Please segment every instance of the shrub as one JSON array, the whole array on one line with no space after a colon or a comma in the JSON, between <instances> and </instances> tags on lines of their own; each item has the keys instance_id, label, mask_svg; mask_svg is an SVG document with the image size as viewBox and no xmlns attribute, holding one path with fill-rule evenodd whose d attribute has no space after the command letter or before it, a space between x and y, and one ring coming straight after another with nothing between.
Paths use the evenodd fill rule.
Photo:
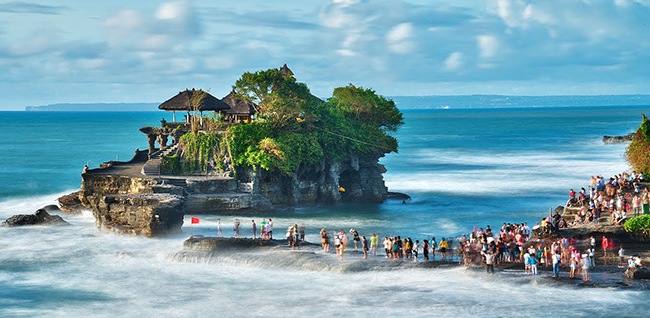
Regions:
<instances>
[{"instance_id":1,"label":"shrub","mask_svg":"<svg viewBox=\"0 0 650 318\"><path fill-rule=\"evenodd\" d=\"M647 215L643 215L636 217L634 217L625 222L624 227L625 231L631 234L641 236L650 237L650 215L646 214Z\"/></svg>"}]
</instances>

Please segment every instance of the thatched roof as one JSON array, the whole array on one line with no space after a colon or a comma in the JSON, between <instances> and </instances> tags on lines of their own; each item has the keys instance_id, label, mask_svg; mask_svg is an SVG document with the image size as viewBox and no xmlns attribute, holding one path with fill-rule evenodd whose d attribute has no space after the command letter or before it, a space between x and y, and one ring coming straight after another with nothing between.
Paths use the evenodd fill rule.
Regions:
<instances>
[{"instance_id":1,"label":"thatched roof","mask_svg":"<svg viewBox=\"0 0 650 318\"><path fill-rule=\"evenodd\" d=\"M221 100L230 106L230 109L226 111L229 114L239 114L252 115L256 113L255 108L255 104L251 102L245 100L239 99L235 97L236 94L234 90L226 96Z\"/></svg>"},{"instance_id":2,"label":"thatched roof","mask_svg":"<svg viewBox=\"0 0 650 318\"><path fill-rule=\"evenodd\" d=\"M161 109L167 111L192 111L196 110L203 111L218 111L230 109L230 106L212 95L202 90L194 90L196 89L188 90L187 89L159 105L158 109Z\"/></svg>"},{"instance_id":3,"label":"thatched roof","mask_svg":"<svg viewBox=\"0 0 650 318\"><path fill-rule=\"evenodd\" d=\"M294 74L288 67L286 63L279 69L284 77L292 77Z\"/></svg>"}]
</instances>

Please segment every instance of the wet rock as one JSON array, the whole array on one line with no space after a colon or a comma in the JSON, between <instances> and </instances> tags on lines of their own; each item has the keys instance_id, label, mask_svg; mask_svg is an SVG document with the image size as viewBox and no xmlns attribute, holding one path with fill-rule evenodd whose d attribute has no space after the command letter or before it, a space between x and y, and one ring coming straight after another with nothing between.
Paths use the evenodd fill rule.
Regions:
<instances>
[{"instance_id":1,"label":"wet rock","mask_svg":"<svg viewBox=\"0 0 650 318\"><path fill-rule=\"evenodd\" d=\"M198 235L189 238L183 242L184 249L190 250L207 251L214 251L220 249L238 249L238 250L256 247L262 247L287 246L287 240L266 240L247 238L228 238L206 237Z\"/></svg>"},{"instance_id":2,"label":"wet rock","mask_svg":"<svg viewBox=\"0 0 650 318\"><path fill-rule=\"evenodd\" d=\"M9 218L2 223L2 226L8 227L30 225L69 225L69 223L63 220L60 216L54 215L50 215L44 208L37 210L35 214L26 215L26 214L15 215Z\"/></svg>"},{"instance_id":3,"label":"wet rock","mask_svg":"<svg viewBox=\"0 0 650 318\"><path fill-rule=\"evenodd\" d=\"M121 195L94 196L89 198L98 227L112 230L118 233L151 236L163 236L174 233L180 233L183 222L185 201L183 197L167 194L127 194Z\"/></svg>"},{"instance_id":4,"label":"wet rock","mask_svg":"<svg viewBox=\"0 0 650 318\"><path fill-rule=\"evenodd\" d=\"M84 208L79 197L79 192L77 191L61 197L57 199L61 211L68 212L73 212L77 213L81 212Z\"/></svg>"},{"instance_id":5,"label":"wet rock","mask_svg":"<svg viewBox=\"0 0 650 318\"><path fill-rule=\"evenodd\" d=\"M629 268L625 273L627 278L632 279L650 279L650 270L644 267L640 267L642 268Z\"/></svg>"},{"instance_id":6,"label":"wet rock","mask_svg":"<svg viewBox=\"0 0 650 318\"><path fill-rule=\"evenodd\" d=\"M629 134L622 136L604 136L603 139L603 143L620 143L632 141L634 134L635 133L629 133Z\"/></svg>"}]
</instances>

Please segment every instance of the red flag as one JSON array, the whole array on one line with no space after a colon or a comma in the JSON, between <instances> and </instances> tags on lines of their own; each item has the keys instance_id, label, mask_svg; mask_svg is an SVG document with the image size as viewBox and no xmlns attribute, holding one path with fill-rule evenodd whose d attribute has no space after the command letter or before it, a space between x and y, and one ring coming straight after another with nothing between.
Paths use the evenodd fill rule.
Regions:
<instances>
[{"instance_id":1,"label":"red flag","mask_svg":"<svg viewBox=\"0 0 650 318\"><path fill-rule=\"evenodd\" d=\"M191 217L191 223L194 224L198 224L199 222L199 218Z\"/></svg>"}]
</instances>

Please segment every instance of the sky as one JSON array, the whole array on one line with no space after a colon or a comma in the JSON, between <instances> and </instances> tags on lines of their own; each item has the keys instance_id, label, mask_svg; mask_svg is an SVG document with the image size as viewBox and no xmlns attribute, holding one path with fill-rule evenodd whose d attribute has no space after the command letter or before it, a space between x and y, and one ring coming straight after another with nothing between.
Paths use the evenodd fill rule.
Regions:
<instances>
[{"instance_id":1,"label":"sky","mask_svg":"<svg viewBox=\"0 0 650 318\"><path fill-rule=\"evenodd\" d=\"M193 0L180 1L116 0L106 1L64 0L0 1L0 90L3 94L0 110L21 110L25 107L58 103L137 102L161 102L188 88L201 88L220 98L226 95L242 73L281 67L286 62L299 82L305 82L318 97L329 98L334 88L350 83L372 89L383 95L467 95L471 94L550 95L650 94L650 0L356 0L249 0L227 1Z\"/></svg>"}]
</instances>

